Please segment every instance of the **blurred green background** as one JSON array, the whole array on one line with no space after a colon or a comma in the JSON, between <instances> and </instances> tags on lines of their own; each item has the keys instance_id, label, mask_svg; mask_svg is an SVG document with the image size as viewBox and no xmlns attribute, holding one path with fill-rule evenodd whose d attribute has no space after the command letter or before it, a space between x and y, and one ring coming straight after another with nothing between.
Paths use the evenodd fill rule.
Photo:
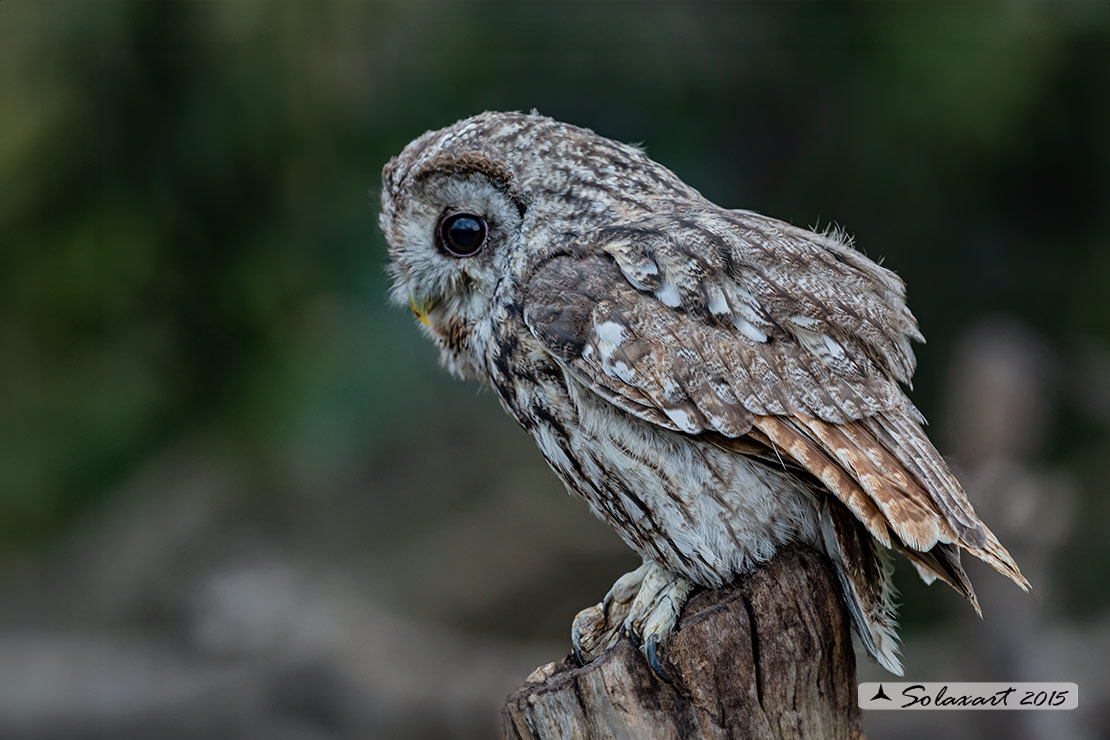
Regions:
<instances>
[{"instance_id":1,"label":"blurred green background","mask_svg":"<svg viewBox=\"0 0 1110 740\"><path fill-rule=\"evenodd\" d=\"M809 226L843 225L863 251L904 276L925 336L914 395L985 518L1015 553L1037 588L1034 599L1015 595L980 569L987 623L970 622L954 595L919 585L900 567L909 676L961 680L1080 680L1087 696L1110 699L1110 681L1089 652L1110 647L1110 498L1105 497L1110 431L1110 54L1104 2L520 2L240 0L0 1L0 662L0 737L28 737L488 737L500 699L538 663L561 656L573 612L597 600L634 558L560 486L491 395L448 379L407 312L387 307L384 243L375 226L380 167L416 135L486 109L537 110L645 149L714 201ZM1107 711L1005 725L1010 737L1098 737L1110 729ZM903 717L868 719L873 736L922 732ZM944 731L957 738L1001 730L964 719Z\"/></svg>"}]
</instances>

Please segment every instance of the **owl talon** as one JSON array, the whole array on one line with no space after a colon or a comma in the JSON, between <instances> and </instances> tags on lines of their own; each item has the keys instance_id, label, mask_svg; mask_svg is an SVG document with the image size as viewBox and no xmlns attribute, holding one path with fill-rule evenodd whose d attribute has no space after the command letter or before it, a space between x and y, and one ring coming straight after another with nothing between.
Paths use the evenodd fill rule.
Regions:
<instances>
[{"instance_id":1,"label":"owl talon","mask_svg":"<svg viewBox=\"0 0 1110 740\"><path fill-rule=\"evenodd\" d=\"M626 637L644 655L652 669L661 680L671 684L671 678L663 668L659 653L660 644L673 632L682 609L694 587L691 582L653 563L646 563L638 569L622 576L614 585L601 602L578 613L573 621L571 635L573 656L581 667Z\"/></svg>"},{"instance_id":2,"label":"owl talon","mask_svg":"<svg viewBox=\"0 0 1110 740\"><path fill-rule=\"evenodd\" d=\"M582 666L615 645L626 633L627 619L633 602L639 592L649 566L645 564L635 570L625 574L618 579L600 603L580 611L573 620L571 634L572 649L576 659Z\"/></svg>"},{"instance_id":3,"label":"owl talon","mask_svg":"<svg viewBox=\"0 0 1110 740\"><path fill-rule=\"evenodd\" d=\"M652 565L650 570L646 573L639 591L630 608L624 627L626 632L645 657L654 672L665 682L671 683L671 679L662 667L659 655L659 646L674 630L682 610L694 587L693 583L658 566Z\"/></svg>"},{"instance_id":4,"label":"owl talon","mask_svg":"<svg viewBox=\"0 0 1110 740\"><path fill-rule=\"evenodd\" d=\"M647 638L645 645L645 651L646 657L650 666L656 675L663 681L669 684L673 683L666 671L663 669L658 653L658 649L659 635L653 634Z\"/></svg>"},{"instance_id":5,"label":"owl talon","mask_svg":"<svg viewBox=\"0 0 1110 740\"><path fill-rule=\"evenodd\" d=\"M581 667L587 664L581 648L577 642L572 639L572 653L578 667Z\"/></svg>"}]
</instances>

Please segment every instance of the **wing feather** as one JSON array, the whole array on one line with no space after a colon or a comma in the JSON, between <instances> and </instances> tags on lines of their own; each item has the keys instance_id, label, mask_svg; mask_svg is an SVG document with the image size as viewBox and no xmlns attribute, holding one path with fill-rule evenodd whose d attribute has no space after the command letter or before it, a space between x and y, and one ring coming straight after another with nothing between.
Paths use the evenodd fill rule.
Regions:
<instances>
[{"instance_id":1,"label":"wing feather","mask_svg":"<svg viewBox=\"0 0 1110 740\"><path fill-rule=\"evenodd\" d=\"M923 419L898 386L910 381L915 361L909 341L922 339L915 320L906 306L904 285L894 274L873 263L835 235L818 235L752 213L705 208L661 215L604 229L584 240L575 251L557 254L538 264L526 282L524 318L531 331L573 377L619 407L651 423L748 454L752 446L769 445L779 461L805 471L836 496L882 545L926 554L913 558L917 567L975 599L957 558L961 546L1026 588L1027 584L1011 557L975 514L962 488L922 430Z\"/></svg>"}]
</instances>

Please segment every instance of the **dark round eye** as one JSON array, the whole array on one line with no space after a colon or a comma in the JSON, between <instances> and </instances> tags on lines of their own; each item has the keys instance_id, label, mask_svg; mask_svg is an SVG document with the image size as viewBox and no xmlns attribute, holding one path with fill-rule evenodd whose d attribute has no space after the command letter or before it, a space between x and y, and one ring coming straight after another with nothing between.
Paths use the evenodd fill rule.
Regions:
<instances>
[{"instance_id":1,"label":"dark round eye","mask_svg":"<svg viewBox=\"0 0 1110 740\"><path fill-rule=\"evenodd\" d=\"M480 250L488 235L488 227L486 221L480 216L474 214L462 212L450 213L442 219L437 230L437 234L439 245L445 252L457 257L468 257L477 254Z\"/></svg>"}]
</instances>

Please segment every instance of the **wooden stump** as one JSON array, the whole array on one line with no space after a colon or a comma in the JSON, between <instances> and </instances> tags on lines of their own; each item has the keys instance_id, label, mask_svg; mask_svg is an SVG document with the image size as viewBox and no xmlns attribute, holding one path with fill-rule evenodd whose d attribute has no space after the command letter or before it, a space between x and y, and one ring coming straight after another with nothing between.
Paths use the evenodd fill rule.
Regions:
<instances>
[{"instance_id":1,"label":"wooden stump","mask_svg":"<svg viewBox=\"0 0 1110 740\"><path fill-rule=\"evenodd\" d=\"M734 585L696 594L687 605L675 634L663 645L662 662L674 684L666 684L653 673L639 651L627 640L586 666L578 667L571 657L536 670L529 683L509 696L502 710L503 736L508 740L543 740L591 738L624 739L751 738L755 739L806 738L853 740L863 738L862 717L856 703L855 660L846 612L838 594L835 578L824 558L809 550L789 549Z\"/></svg>"}]
</instances>

